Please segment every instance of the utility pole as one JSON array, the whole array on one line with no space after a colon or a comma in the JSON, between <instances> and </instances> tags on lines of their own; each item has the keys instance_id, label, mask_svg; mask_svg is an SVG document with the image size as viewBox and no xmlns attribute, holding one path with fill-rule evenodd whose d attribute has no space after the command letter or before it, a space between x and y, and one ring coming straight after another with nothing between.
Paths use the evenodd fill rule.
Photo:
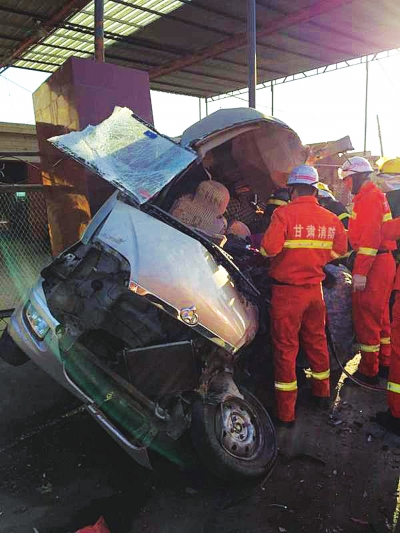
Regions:
<instances>
[{"instance_id":1,"label":"utility pole","mask_svg":"<svg viewBox=\"0 0 400 533\"><path fill-rule=\"evenodd\" d=\"M365 96L365 112L364 133L364 155L366 155L367 136L367 132L368 110L368 95L369 73L369 67L368 56L366 56L366 75Z\"/></svg>"},{"instance_id":2,"label":"utility pole","mask_svg":"<svg viewBox=\"0 0 400 533\"><path fill-rule=\"evenodd\" d=\"M274 84L272 79L271 82L271 116L274 116Z\"/></svg>"},{"instance_id":3,"label":"utility pole","mask_svg":"<svg viewBox=\"0 0 400 533\"><path fill-rule=\"evenodd\" d=\"M256 108L256 95L257 75L256 52L256 0L247 0L247 31L248 53L248 79L249 101L249 107Z\"/></svg>"},{"instance_id":4,"label":"utility pole","mask_svg":"<svg viewBox=\"0 0 400 533\"><path fill-rule=\"evenodd\" d=\"M378 133L380 144L381 155L383 158L384 154L383 149L383 145L381 131L379 117L379 115L376 115L378 129Z\"/></svg>"}]
</instances>

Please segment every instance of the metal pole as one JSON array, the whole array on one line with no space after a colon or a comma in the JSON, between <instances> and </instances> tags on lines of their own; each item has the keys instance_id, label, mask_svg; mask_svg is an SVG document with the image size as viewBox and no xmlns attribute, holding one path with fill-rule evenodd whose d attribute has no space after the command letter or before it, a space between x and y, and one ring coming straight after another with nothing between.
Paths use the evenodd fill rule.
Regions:
<instances>
[{"instance_id":1,"label":"metal pole","mask_svg":"<svg viewBox=\"0 0 400 533\"><path fill-rule=\"evenodd\" d=\"M274 84L272 80L271 83L271 115L274 116Z\"/></svg>"},{"instance_id":2,"label":"metal pole","mask_svg":"<svg viewBox=\"0 0 400 533\"><path fill-rule=\"evenodd\" d=\"M104 43L104 0L95 0L95 19L95 57L96 61L101 62L105 62Z\"/></svg>"},{"instance_id":3,"label":"metal pole","mask_svg":"<svg viewBox=\"0 0 400 533\"><path fill-rule=\"evenodd\" d=\"M368 55L366 58L366 76L365 97L365 113L364 134L364 155L366 155L367 135L368 110L368 95L369 73L369 68Z\"/></svg>"},{"instance_id":4,"label":"metal pole","mask_svg":"<svg viewBox=\"0 0 400 533\"><path fill-rule=\"evenodd\" d=\"M376 115L378 128L378 133L380 144L381 155L383 158L384 154L383 149L383 145L381 131L379 117L380 116Z\"/></svg>"},{"instance_id":5,"label":"metal pole","mask_svg":"<svg viewBox=\"0 0 400 533\"><path fill-rule=\"evenodd\" d=\"M205 101L205 108L206 116L208 116L208 99L206 96Z\"/></svg>"},{"instance_id":6,"label":"metal pole","mask_svg":"<svg viewBox=\"0 0 400 533\"><path fill-rule=\"evenodd\" d=\"M199 108L199 120L203 119L202 118L202 111L201 106L202 108L201 103L202 103L201 101L201 97L198 98Z\"/></svg>"},{"instance_id":7,"label":"metal pole","mask_svg":"<svg viewBox=\"0 0 400 533\"><path fill-rule=\"evenodd\" d=\"M248 53L248 78L249 100L249 107L256 108L256 94L257 76L256 53L256 0L248 0L247 19L247 31Z\"/></svg>"}]
</instances>

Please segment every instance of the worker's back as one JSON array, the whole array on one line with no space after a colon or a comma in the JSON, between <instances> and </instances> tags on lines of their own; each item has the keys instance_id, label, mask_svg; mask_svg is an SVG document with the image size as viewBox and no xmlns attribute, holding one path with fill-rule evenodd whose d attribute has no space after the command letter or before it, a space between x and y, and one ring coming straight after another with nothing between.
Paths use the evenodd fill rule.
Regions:
<instances>
[{"instance_id":1,"label":"worker's back","mask_svg":"<svg viewBox=\"0 0 400 533\"><path fill-rule=\"evenodd\" d=\"M286 206L276 209L273 215L270 228L264 237L261 246L271 255L278 254L271 261L270 276L279 283L294 285L318 284L325 278L323 268L332 258L332 252L340 254L347 252L347 241L344 229L337 216L320 206L314 196L301 196Z\"/></svg>"}]
</instances>

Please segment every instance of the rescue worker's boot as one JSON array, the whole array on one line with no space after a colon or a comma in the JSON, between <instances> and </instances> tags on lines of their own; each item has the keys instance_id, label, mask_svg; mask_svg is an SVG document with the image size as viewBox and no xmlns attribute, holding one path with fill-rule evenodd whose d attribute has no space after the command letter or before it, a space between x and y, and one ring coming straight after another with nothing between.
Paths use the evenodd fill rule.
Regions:
<instances>
[{"instance_id":1,"label":"rescue worker's boot","mask_svg":"<svg viewBox=\"0 0 400 533\"><path fill-rule=\"evenodd\" d=\"M280 418L275 418L274 420L273 418L274 425L278 428L284 428L289 429L294 427L295 423L295 421L289 421L289 422L278 419Z\"/></svg>"},{"instance_id":2,"label":"rescue worker's boot","mask_svg":"<svg viewBox=\"0 0 400 533\"><path fill-rule=\"evenodd\" d=\"M379 367L378 376L383 379L386 379L387 381L389 374L389 366L379 365Z\"/></svg>"},{"instance_id":3,"label":"rescue worker's boot","mask_svg":"<svg viewBox=\"0 0 400 533\"><path fill-rule=\"evenodd\" d=\"M381 426L400 437L400 418L394 417L391 413L389 409L385 412L378 412L376 415L376 422Z\"/></svg>"},{"instance_id":4,"label":"rescue worker's boot","mask_svg":"<svg viewBox=\"0 0 400 533\"><path fill-rule=\"evenodd\" d=\"M325 411L329 410L331 406L331 403L330 398L326 397L311 396L311 400L313 405L320 410Z\"/></svg>"}]
</instances>

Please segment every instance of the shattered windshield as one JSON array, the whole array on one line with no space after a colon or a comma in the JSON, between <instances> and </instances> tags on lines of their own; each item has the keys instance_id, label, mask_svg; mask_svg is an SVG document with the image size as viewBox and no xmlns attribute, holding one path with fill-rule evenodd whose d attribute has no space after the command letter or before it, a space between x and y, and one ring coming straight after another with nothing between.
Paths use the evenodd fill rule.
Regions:
<instances>
[{"instance_id":1,"label":"shattered windshield","mask_svg":"<svg viewBox=\"0 0 400 533\"><path fill-rule=\"evenodd\" d=\"M80 132L72 132L68 134L51 138L49 142L84 165L97 174L120 189L131 193L140 205L154 196L177 175L190 165L198 156L191 150L181 147L165 136L161 135L135 115L130 109L117 107L110 117L97 126L90 125Z\"/></svg>"}]
</instances>

